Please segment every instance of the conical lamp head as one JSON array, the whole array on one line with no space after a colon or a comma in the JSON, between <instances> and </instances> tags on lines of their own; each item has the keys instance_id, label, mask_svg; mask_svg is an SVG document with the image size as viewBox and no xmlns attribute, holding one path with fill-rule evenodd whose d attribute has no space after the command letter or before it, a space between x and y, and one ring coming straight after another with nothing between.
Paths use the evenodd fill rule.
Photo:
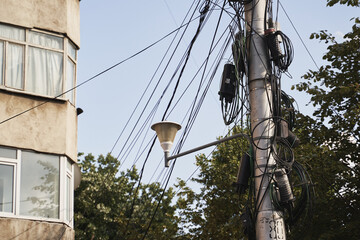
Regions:
<instances>
[{"instance_id":1,"label":"conical lamp head","mask_svg":"<svg viewBox=\"0 0 360 240\"><path fill-rule=\"evenodd\" d=\"M159 122L152 125L151 128L155 131L160 142L162 149L163 147L164 152L169 152L171 148L176 135L177 131L181 129L181 125L177 123L168 121L162 121L164 122Z\"/></svg>"}]
</instances>

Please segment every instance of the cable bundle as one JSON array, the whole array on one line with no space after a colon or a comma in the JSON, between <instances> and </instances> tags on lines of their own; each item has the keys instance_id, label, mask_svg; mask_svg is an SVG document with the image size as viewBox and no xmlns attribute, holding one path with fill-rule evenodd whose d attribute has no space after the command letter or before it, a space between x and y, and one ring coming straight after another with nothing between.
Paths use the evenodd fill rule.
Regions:
<instances>
[{"instance_id":1,"label":"cable bundle","mask_svg":"<svg viewBox=\"0 0 360 240\"><path fill-rule=\"evenodd\" d=\"M275 144L273 145L272 150L272 154L276 162L279 167L283 167L289 171L291 169L294 162L294 154L290 144L285 138L282 138L278 137Z\"/></svg>"},{"instance_id":2,"label":"cable bundle","mask_svg":"<svg viewBox=\"0 0 360 240\"><path fill-rule=\"evenodd\" d=\"M293 189L294 188L296 189L292 191L295 195L295 201L285 202L281 200L278 187L279 183L273 178L274 180L270 187L270 194L272 201L274 205L277 209L286 213L286 218L285 220L289 227L293 226L300 218L304 212L311 213L313 207L314 197L314 193L313 184L310 177L308 173L302 165L295 160L291 172L287 174ZM304 216L307 217L307 215Z\"/></svg>"},{"instance_id":3,"label":"cable bundle","mask_svg":"<svg viewBox=\"0 0 360 240\"><path fill-rule=\"evenodd\" d=\"M235 36L234 44L233 42L232 47L232 52L234 61L234 65L232 64L225 64L222 79L221 85L219 93L220 97L222 113L225 125L230 125L238 116L243 109L247 102L247 92L246 94L247 85L244 79L246 67L246 60L244 36L241 30Z\"/></svg>"},{"instance_id":4,"label":"cable bundle","mask_svg":"<svg viewBox=\"0 0 360 240\"><path fill-rule=\"evenodd\" d=\"M288 126L289 130L292 130L295 124L295 116L294 111L295 109L293 103L294 99L289 95L282 90L281 93L281 99L282 103L285 108L284 110L286 111L285 116L284 116L287 122L288 122Z\"/></svg>"},{"instance_id":5,"label":"cable bundle","mask_svg":"<svg viewBox=\"0 0 360 240\"><path fill-rule=\"evenodd\" d=\"M277 31L266 35L267 42L271 55L271 59L274 63L276 67L281 71L279 72L286 72L288 69L293 60L294 54L293 46L291 41L284 33L280 31Z\"/></svg>"}]
</instances>

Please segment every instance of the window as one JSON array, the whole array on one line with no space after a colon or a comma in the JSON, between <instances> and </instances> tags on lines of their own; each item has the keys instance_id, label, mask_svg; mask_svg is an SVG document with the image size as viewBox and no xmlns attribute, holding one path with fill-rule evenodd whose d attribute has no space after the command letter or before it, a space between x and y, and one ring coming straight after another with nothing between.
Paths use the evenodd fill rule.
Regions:
<instances>
[{"instance_id":1,"label":"window","mask_svg":"<svg viewBox=\"0 0 360 240\"><path fill-rule=\"evenodd\" d=\"M0 216L6 216L10 215L30 219L42 219L46 218L50 221L59 221L64 222L71 226L73 221L73 169L72 162L64 156L40 153L24 150L18 150L11 148L0 146Z\"/></svg>"},{"instance_id":2,"label":"window","mask_svg":"<svg viewBox=\"0 0 360 240\"><path fill-rule=\"evenodd\" d=\"M36 216L50 218L59 218L59 190L60 158L56 156L25 151L23 151L21 161L21 173L20 196L20 215L29 216Z\"/></svg>"},{"instance_id":3,"label":"window","mask_svg":"<svg viewBox=\"0 0 360 240\"><path fill-rule=\"evenodd\" d=\"M12 213L13 211L13 197L14 177L14 166L8 165L0 164L0 212L7 212Z\"/></svg>"},{"instance_id":4,"label":"window","mask_svg":"<svg viewBox=\"0 0 360 240\"><path fill-rule=\"evenodd\" d=\"M70 161L68 160L67 159L66 166L66 175L65 194L64 206L65 216L65 220L68 222L72 222L73 202L73 194L72 194L74 190L73 187L73 171L72 169L73 167Z\"/></svg>"},{"instance_id":5,"label":"window","mask_svg":"<svg viewBox=\"0 0 360 240\"><path fill-rule=\"evenodd\" d=\"M65 37L43 32L16 27L0 23L0 85L6 88L29 92L43 96L56 97L67 99L74 104L74 91L69 91L75 86L76 78L76 60L77 50L70 40ZM60 95L65 92L63 96Z\"/></svg>"}]
</instances>

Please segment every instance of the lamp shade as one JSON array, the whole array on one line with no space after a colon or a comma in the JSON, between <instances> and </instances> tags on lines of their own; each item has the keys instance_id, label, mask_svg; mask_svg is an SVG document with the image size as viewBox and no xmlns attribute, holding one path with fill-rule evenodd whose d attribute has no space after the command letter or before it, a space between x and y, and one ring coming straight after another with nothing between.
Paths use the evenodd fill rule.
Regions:
<instances>
[{"instance_id":1,"label":"lamp shade","mask_svg":"<svg viewBox=\"0 0 360 240\"><path fill-rule=\"evenodd\" d=\"M177 131L181 129L181 125L177 123L168 121L162 121L164 122L159 122L152 125L151 128L155 131L160 142L162 149L163 147L164 152L169 152L173 144Z\"/></svg>"}]
</instances>

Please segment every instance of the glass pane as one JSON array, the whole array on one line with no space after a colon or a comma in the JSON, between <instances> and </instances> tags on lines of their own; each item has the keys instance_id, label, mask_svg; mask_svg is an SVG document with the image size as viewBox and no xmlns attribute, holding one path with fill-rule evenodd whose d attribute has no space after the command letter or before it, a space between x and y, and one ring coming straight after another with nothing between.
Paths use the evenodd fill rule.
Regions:
<instances>
[{"instance_id":1,"label":"glass pane","mask_svg":"<svg viewBox=\"0 0 360 240\"><path fill-rule=\"evenodd\" d=\"M25 41L25 30L20 28L15 27L8 25L0 24L0 37L2 37L15 40L24 41Z\"/></svg>"},{"instance_id":2,"label":"glass pane","mask_svg":"<svg viewBox=\"0 0 360 240\"><path fill-rule=\"evenodd\" d=\"M75 75L75 64L69 59L68 58L67 69L67 73L66 88L66 92L74 87ZM72 91L67 92L66 96L72 104L73 102L74 104L74 94L75 90L70 90Z\"/></svg>"},{"instance_id":3,"label":"glass pane","mask_svg":"<svg viewBox=\"0 0 360 240\"><path fill-rule=\"evenodd\" d=\"M68 175L66 178L66 188L65 192L66 196L65 203L65 219L68 221L70 221L71 211L72 213L71 204L71 179Z\"/></svg>"},{"instance_id":4,"label":"glass pane","mask_svg":"<svg viewBox=\"0 0 360 240\"><path fill-rule=\"evenodd\" d=\"M13 185L14 173L14 166L0 164L0 212L13 212L13 191L14 183Z\"/></svg>"},{"instance_id":5,"label":"glass pane","mask_svg":"<svg viewBox=\"0 0 360 240\"><path fill-rule=\"evenodd\" d=\"M0 84L3 85L4 85L3 77L3 73L4 59L4 42L0 41Z\"/></svg>"},{"instance_id":6,"label":"glass pane","mask_svg":"<svg viewBox=\"0 0 360 240\"><path fill-rule=\"evenodd\" d=\"M20 198L20 215L44 217L49 218L59 218L59 173L60 169L59 164L59 157L45 154L24 151L22 152L21 171Z\"/></svg>"},{"instance_id":7,"label":"glass pane","mask_svg":"<svg viewBox=\"0 0 360 240\"><path fill-rule=\"evenodd\" d=\"M17 157L17 150L15 149L1 146L0 149L0 157L9 158L16 159Z\"/></svg>"},{"instance_id":8,"label":"glass pane","mask_svg":"<svg viewBox=\"0 0 360 240\"><path fill-rule=\"evenodd\" d=\"M30 31L29 34L29 41L30 43L39 45L44 47L56 49L63 49L63 38L41 33Z\"/></svg>"},{"instance_id":9,"label":"glass pane","mask_svg":"<svg viewBox=\"0 0 360 240\"><path fill-rule=\"evenodd\" d=\"M66 166L68 171L72 172L72 163L68 158L67 161Z\"/></svg>"},{"instance_id":10,"label":"glass pane","mask_svg":"<svg viewBox=\"0 0 360 240\"><path fill-rule=\"evenodd\" d=\"M41 95L57 96L62 93L63 73L63 54L56 52L39 48L29 47L28 62L28 72L26 85L25 90L36 93L43 94Z\"/></svg>"},{"instance_id":11,"label":"glass pane","mask_svg":"<svg viewBox=\"0 0 360 240\"><path fill-rule=\"evenodd\" d=\"M68 55L74 59L75 61L76 59L76 49L74 45L70 42L70 39L68 42Z\"/></svg>"},{"instance_id":12,"label":"glass pane","mask_svg":"<svg viewBox=\"0 0 360 240\"><path fill-rule=\"evenodd\" d=\"M20 45L14 44L9 43L8 46L7 52L6 73L6 86L19 89L23 89L23 80L24 56L24 47Z\"/></svg>"}]
</instances>

